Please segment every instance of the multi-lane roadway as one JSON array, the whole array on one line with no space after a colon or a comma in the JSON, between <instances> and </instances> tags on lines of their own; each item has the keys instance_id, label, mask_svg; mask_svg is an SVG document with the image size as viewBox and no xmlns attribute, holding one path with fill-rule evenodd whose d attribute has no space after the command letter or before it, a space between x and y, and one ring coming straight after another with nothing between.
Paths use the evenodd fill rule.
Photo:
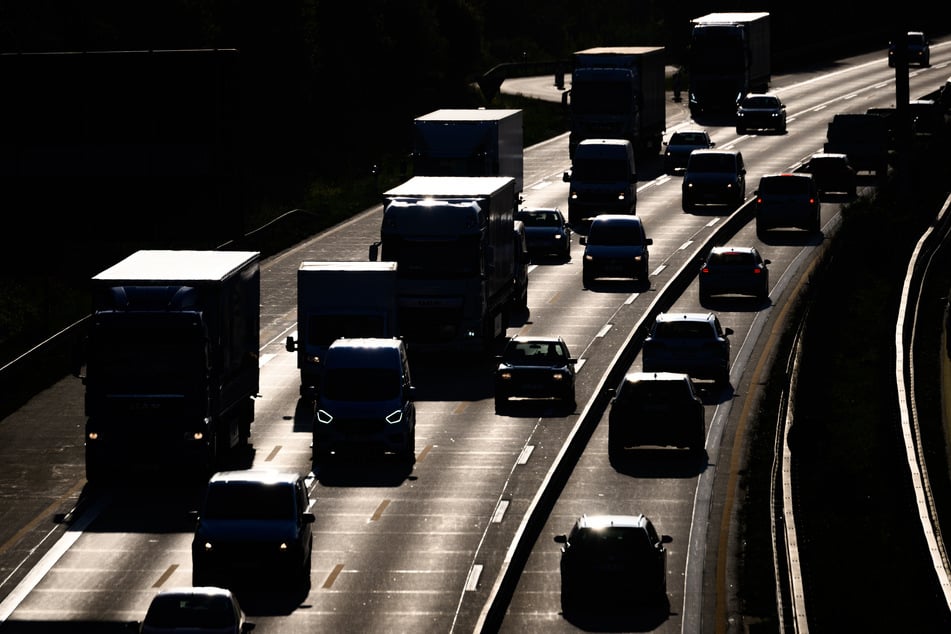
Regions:
<instances>
[{"instance_id":1,"label":"multi-lane roadway","mask_svg":"<svg viewBox=\"0 0 951 634\"><path fill-rule=\"evenodd\" d=\"M606 627L664 632L724 631L743 626L735 582L735 561L745 555L734 537L746 443L755 424L760 385L774 356L792 304L838 225L838 204L822 204L822 236L790 231L761 242L743 210L733 217L716 211L684 214L680 206L680 177L663 175L660 160L641 163L638 208L652 241L650 290L624 282L605 282L586 290L581 283L581 246L575 243L570 262L534 264L530 274L529 313L518 318L508 333L561 334L579 361L578 409L569 415L537 404L496 415L489 364L451 358L414 366L418 395L417 461L409 474L382 463L360 463L330 472L313 471L312 490L317 517L311 588L303 595L257 591L242 596L257 632L366 631L568 631ZM189 511L200 490L166 487L162 473L102 492L85 488L82 459L82 385L67 376L0 423L2 525L0 529L0 632L120 631L140 619L157 589L191 583ZM706 393L707 453L699 462L659 452L618 471L607 460L604 391L620 372L639 368L635 343L654 311L714 309L734 331L731 387ZM376 207L262 263L261 390L253 433L253 464L309 472L312 405L299 399L295 356L283 350L284 338L295 331L296 270L303 260L363 260L379 231L380 210ZM578 513L646 513L671 540L668 546L668 603L661 612L626 614L618 624L569 622L560 614L557 534L566 532ZM709 126L717 147L744 152L750 194L761 174L788 171L820 148L832 114L894 104L894 75L881 52L839 62L818 71L774 77L772 87L788 105L788 134L737 136L732 126ZM756 245L772 261L769 305L729 302L702 308L691 275L699 255L711 241ZM567 134L525 150L525 205L566 207ZM911 95L934 91L947 77L946 47L934 44L930 69L912 69ZM692 124L682 104L671 103L668 131Z\"/></svg>"}]
</instances>

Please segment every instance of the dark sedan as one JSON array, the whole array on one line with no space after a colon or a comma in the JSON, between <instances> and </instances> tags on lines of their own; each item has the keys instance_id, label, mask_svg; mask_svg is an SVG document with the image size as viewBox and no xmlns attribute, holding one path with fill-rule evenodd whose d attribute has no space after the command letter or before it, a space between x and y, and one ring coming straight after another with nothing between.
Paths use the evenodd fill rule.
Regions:
<instances>
[{"instance_id":1,"label":"dark sedan","mask_svg":"<svg viewBox=\"0 0 951 634\"><path fill-rule=\"evenodd\" d=\"M821 152L812 155L801 167L798 171L812 175L818 189L820 196L839 195L851 198L857 194L857 175L846 154Z\"/></svg>"},{"instance_id":2,"label":"dark sedan","mask_svg":"<svg viewBox=\"0 0 951 634\"><path fill-rule=\"evenodd\" d=\"M509 340L498 359L498 365L495 372L495 404L497 412L502 410L510 398L557 399L574 409L575 403L575 366L578 359L571 357L567 346L561 337L516 336Z\"/></svg>"},{"instance_id":3,"label":"dark sedan","mask_svg":"<svg viewBox=\"0 0 951 634\"><path fill-rule=\"evenodd\" d=\"M689 155L696 149L709 149L714 147L715 143L711 138L706 130L690 129L674 132L665 144L664 158L665 172L671 174L685 169Z\"/></svg>"},{"instance_id":4,"label":"dark sedan","mask_svg":"<svg viewBox=\"0 0 951 634\"><path fill-rule=\"evenodd\" d=\"M566 223L565 217L558 208L522 208L516 212L515 220L523 221L527 246L530 256L534 259L544 257L554 257L564 260L570 259L571 239L572 232Z\"/></svg>"},{"instance_id":5,"label":"dark sedan","mask_svg":"<svg viewBox=\"0 0 951 634\"><path fill-rule=\"evenodd\" d=\"M769 272L767 266L771 261L762 256L755 247L722 246L712 248L700 269L699 276L699 293L701 302L706 302L714 295L751 295L761 300L768 298L769 288Z\"/></svg>"}]
</instances>

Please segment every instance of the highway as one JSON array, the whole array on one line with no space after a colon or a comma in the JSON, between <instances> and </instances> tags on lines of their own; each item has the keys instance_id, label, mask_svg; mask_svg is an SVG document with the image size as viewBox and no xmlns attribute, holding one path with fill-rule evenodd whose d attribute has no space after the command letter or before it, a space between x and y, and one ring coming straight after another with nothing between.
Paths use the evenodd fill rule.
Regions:
<instances>
[{"instance_id":1,"label":"highway","mask_svg":"<svg viewBox=\"0 0 951 634\"><path fill-rule=\"evenodd\" d=\"M668 605L661 614L633 614L613 630L700 632L740 626L733 573L739 552L732 525L748 436L755 425L760 383L774 357L792 307L839 222L837 203L822 204L823 237L787 231L765 243L756 238L746 207L730 218L714 212L684 213L680 207L680 178L663 175L659 160L640 167L638 210L653 241L651 287L645 292L626 282L604 282L586 291L581 284L581 247L575 242L570 263L532 266L528 312L508 332L563 335L579 364L578 409L569 416L533 405L503 416L495 415L489 364L448 361L413 366L418 390L417 461L409 474L384 463L366 463L330 472L315 471L312 490L317 518L312 585L305 597L259 591L241 598L258 632L301 632L318 630L466 632L498 626L503 631L576 631L593 625L565 621L559 607L558 545L552 542L581 512L645 512L672 541L668 546ZM162 473L107 491L86 490L82 462L82 386L76 378L66 377L0 423L0 456L7 467L0 476L3 525L0 529L0 632L121 631L140 618L157 588L190 584L190 525L186 518L200 491L164 486ZM629 368L638 368L637 342L652 315L658 311L700 309L693 272L706 245L726 241L755 245L772 261L769 305L727 302L715 306L722 322L734 329L731 389L705 394L708 436L705 460L692 462L661 454L618 472L607 461L604 388ZM362 260L379 232L380 209L374 208L262 263L261 391L252 437L253 463L310 472L311 405L299 399L295 356L283 350L284 338L295 331L296 270L303 260ZM750 194L761 174L790 170L822 145L826 124L833 114L894 104L894 72L878 53L839 62L820 72L774 77L772 87L788 105L788 134L737 137L731 125L709 128L719 148L743 150ZM566 207L567 134L525 150L525 204ZM912 71L911 95L930 93L947 78L948 47L935 42L931 68ZM688 123L682 104L672 104L667 133ZM511 570L519 573L515 589L504 583Z\"/></svg>"}]
</instances>

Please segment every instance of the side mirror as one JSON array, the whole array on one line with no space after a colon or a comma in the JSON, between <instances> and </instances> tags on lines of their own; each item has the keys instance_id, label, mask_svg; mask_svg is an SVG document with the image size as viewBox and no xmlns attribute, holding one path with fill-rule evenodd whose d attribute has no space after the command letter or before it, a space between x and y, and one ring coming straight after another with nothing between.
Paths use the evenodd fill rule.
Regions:
<instances>
[{"instance_id":1,"label":"side mirror","mask_svg":"<svg viewBox=\"0 0 951 634\"><path fill-rule=\"evenodd\" d=\"M563 182L570 182L571 180L571 172L566 170L563 174Z\"/></svg>"},{"instance_id":2,"label":"side mirror","mask_svg":"<svg viewBox=\"0 0 951 634\"><path fill-rule=\"evenodd\" d=\"M771 260L769 259L764 259L763 262L764 266L765 265L771 264Z\"/></svg>"},{"instance_id":3,"label":"side mirror","mask_svg":"<svg viewBox=\"0 0 951 634\"><path fill-rule=\"evenodd\" d=\"M369 261L377 261L378 258L380 243L378 242L370 244L368 257Z\"/></svg>"},{"instance_id":4,"label":"side mirror","mask_svg":"<svg viewBox=\"0 0 951 634\"><path fill-rule=\"evenodd\" d=\"M645 245L652 245L653 243L653 239L651 238L646 238L644 242Z\"/></svg>"},{"instance_id":5,"label":"side mirror","mask_svg":"<svg viewBox=\"0 0 951 634\"><path fill-rule=\"evenodd\" d=\"M314 523L316 520L315 514L309 511L302 514L302 523L307 524Z\"/></svg>"},{"instance_id":6,"label":"side mirror","mask_svg":"<svg viewBox=\"0 0 951 634\"><path fill-rule=\"evenodd\" d=\"M296 342L295 338L291 335L288 335L285 342L285 347L288 352L293 352L297 349Z\"/></svg>"},{"instance_id":7,"label":"side mirror","mask_svg":"<svg viewBox=\"0 0 951 634\"><path fill-rule=\"evenodd\" d=\"M567 535L561 534L559 535L554 536L553 540L555 543L566 544L567 544Z\"/></svg>"},{"instance_id":8,"label":"side mirror","mask_svg":"<svg viewBox=\"0 0 951 634\"><path fill-rule=\"evenodd\" d=\"M724 336L729 336L733 334L734 334L734 330L730 327L726 327L725 329L724 327Z\"/></svg>"}]
</instances>

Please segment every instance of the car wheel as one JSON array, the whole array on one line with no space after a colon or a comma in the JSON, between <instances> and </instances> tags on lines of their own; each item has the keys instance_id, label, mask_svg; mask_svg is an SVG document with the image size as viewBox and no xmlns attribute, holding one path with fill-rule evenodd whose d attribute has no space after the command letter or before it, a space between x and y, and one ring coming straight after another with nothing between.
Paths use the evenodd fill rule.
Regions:
<instances>
[{"instance_id":1,"label":"car wheel","mask_svg":"<svg viewBox=\"0 0 951 634\"><path fill-rule=\"evenodd\" d=\"M737 126L736 129L736 133L742 135L742 134L746 134L747 130L743 127Z\"/></svg>"},{"instance_id":2,"label":"car wheel","mask_svg":"<svg viewBox=\"0 0 951 634\"><path fill-rule=\"evenodd\" d=\"M711 294L707 291L702 289L699 292L699 299L702 305L709 302L711 298Z\"/></svg>"},{"instance_id":3,"label":"car wheel","mask_svg":"<svg viewBox=\"0 0 951 634\"><path fill-rule=\"evenodd\" d=\"M588 289L592 284L594 280L594 276L587 271L583 271L583 286Z\"/></svg>"},{"instance_id":4,"label":"car wheel","mask_svg":"<svg viewBox=\"0 0 951 634\"><path fill-rule=\"evenodd\" d=\"M507 398L503 396L495 396L495 407L496 413L502 412L507 404Z\"/></svg>"}]
</instances>

